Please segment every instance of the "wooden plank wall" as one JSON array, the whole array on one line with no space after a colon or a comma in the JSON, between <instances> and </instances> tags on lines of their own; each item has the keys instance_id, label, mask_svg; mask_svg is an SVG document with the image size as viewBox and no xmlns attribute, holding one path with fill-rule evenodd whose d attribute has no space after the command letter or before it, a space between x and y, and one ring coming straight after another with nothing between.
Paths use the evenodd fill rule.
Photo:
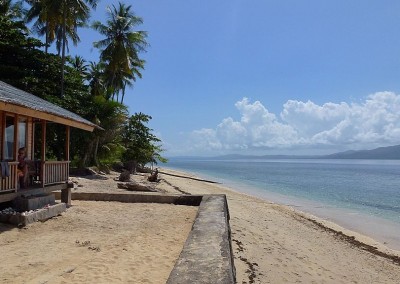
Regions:
<instances>
[{"instance_id":1,"label":"wooden plank wall","mask_svg":"<svg viewBox=\"0 0 400 284\"><path fill-rule=\"evenodd\" d=\"M17 169L18 162L9 162L9 170L10 174L9 177L1 177L1 185L0 189L3 193L3 191L13 190L17 189L18 184Z\"/></svg>"}]
</instances>

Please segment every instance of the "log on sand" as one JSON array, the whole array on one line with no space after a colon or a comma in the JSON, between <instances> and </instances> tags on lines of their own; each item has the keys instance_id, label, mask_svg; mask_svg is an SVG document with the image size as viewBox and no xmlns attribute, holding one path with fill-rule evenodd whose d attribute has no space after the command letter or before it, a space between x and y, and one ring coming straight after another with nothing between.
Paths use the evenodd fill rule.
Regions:
<instances>
[{"instance_id":1,"label":"log on sand","mask_svg":"<svg viewBox=\"0 0 400 284\"><path fill-rule=\"evenodd\" d=\"M117 187L121 189L125 189L129 191L140 191L153 192L157 192L157 190L151 187L147 186L132 182L124 183L120 182L122 183L117 183Z\"/></svg>"},{"instance_id":2,"label":"log on sand","mask_svg":"<svg viewBox=\"0 0 400 284\"><path fill-rule=\"evenodd\" d=\"M182 178L194 180L208 183L216 184L220 184L222 183L214 181L202 179L186 176L185 176L174 174L173 174L159 171L157 172L165 175L166 175Z\"/></svg>"}]
</instances>

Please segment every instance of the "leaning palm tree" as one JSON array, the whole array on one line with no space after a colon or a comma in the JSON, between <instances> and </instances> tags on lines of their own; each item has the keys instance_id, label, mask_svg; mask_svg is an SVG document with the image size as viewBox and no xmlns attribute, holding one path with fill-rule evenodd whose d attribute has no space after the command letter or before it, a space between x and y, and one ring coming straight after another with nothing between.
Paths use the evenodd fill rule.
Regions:
<instances>
[{"instance_id":1,"label":"leaning palm tree","mask_svg":"<svg viewBox=\"0 0 400 284\"><path fill-rule=\"evenodd\" d=\"M135 81L136 76L141 77L140 70L144 68L144 60L139 58L139 53L145 51L148 44L146 40L148 34L144 31L135 31L136 26L142 24L143 20L131 11L131 5L126 6L125 4L119 3L118 7L114 6L108 8L108 18L105 25L97 20L91 26L106 38L94 43L95 47L101 50L100 60L106 63L105 74L105 81L108 91L108 97L113 99L116 94L118 99L118 93L124 89L126 85L131 85L131 81Z\"/></svg>"}]
</instances>

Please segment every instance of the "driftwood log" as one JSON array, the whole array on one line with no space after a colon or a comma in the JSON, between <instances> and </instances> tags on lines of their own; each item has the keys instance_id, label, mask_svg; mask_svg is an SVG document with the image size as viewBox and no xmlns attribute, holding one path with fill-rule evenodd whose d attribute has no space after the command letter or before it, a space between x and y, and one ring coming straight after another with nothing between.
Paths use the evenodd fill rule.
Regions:
<instances>
[{"instance_id":1,"label":"driftwood log","mask_svg":"<svg viewBox=\"0 0 400 284\"><path fill-rule=\"evenodd\" d=\"M125 189L129 191L139 191L152 192L156 192L158 191L153 188L145 185L137 184L139 183L130 182L128 183L117 183L117 187L121 189Z\"/></svg>"}]
</instances>

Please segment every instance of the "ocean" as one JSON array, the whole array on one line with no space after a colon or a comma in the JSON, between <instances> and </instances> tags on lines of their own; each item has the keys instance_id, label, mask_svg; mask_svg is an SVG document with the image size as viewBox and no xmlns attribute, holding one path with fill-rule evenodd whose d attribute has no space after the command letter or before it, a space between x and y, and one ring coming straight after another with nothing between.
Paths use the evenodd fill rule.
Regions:
<instances>
[{"instance_id":1,"label":"ocean","mask_svg":"<svg viewBox=\"0 0 400 284\"><path fill-rule=\"evenodd\" d=\"M277 159L273 160L249 159L222 160L204 159L185 159L171 158L165 166L169 168L193 173L199 176L219 182L238 191L249 194L274 202L291 206L298 210L310 213L327 220L332 221L346 228L372 237L392 248L400 250L400 161L384 160L331 160L309 159Z\"/></svg>"}]
</instances>

